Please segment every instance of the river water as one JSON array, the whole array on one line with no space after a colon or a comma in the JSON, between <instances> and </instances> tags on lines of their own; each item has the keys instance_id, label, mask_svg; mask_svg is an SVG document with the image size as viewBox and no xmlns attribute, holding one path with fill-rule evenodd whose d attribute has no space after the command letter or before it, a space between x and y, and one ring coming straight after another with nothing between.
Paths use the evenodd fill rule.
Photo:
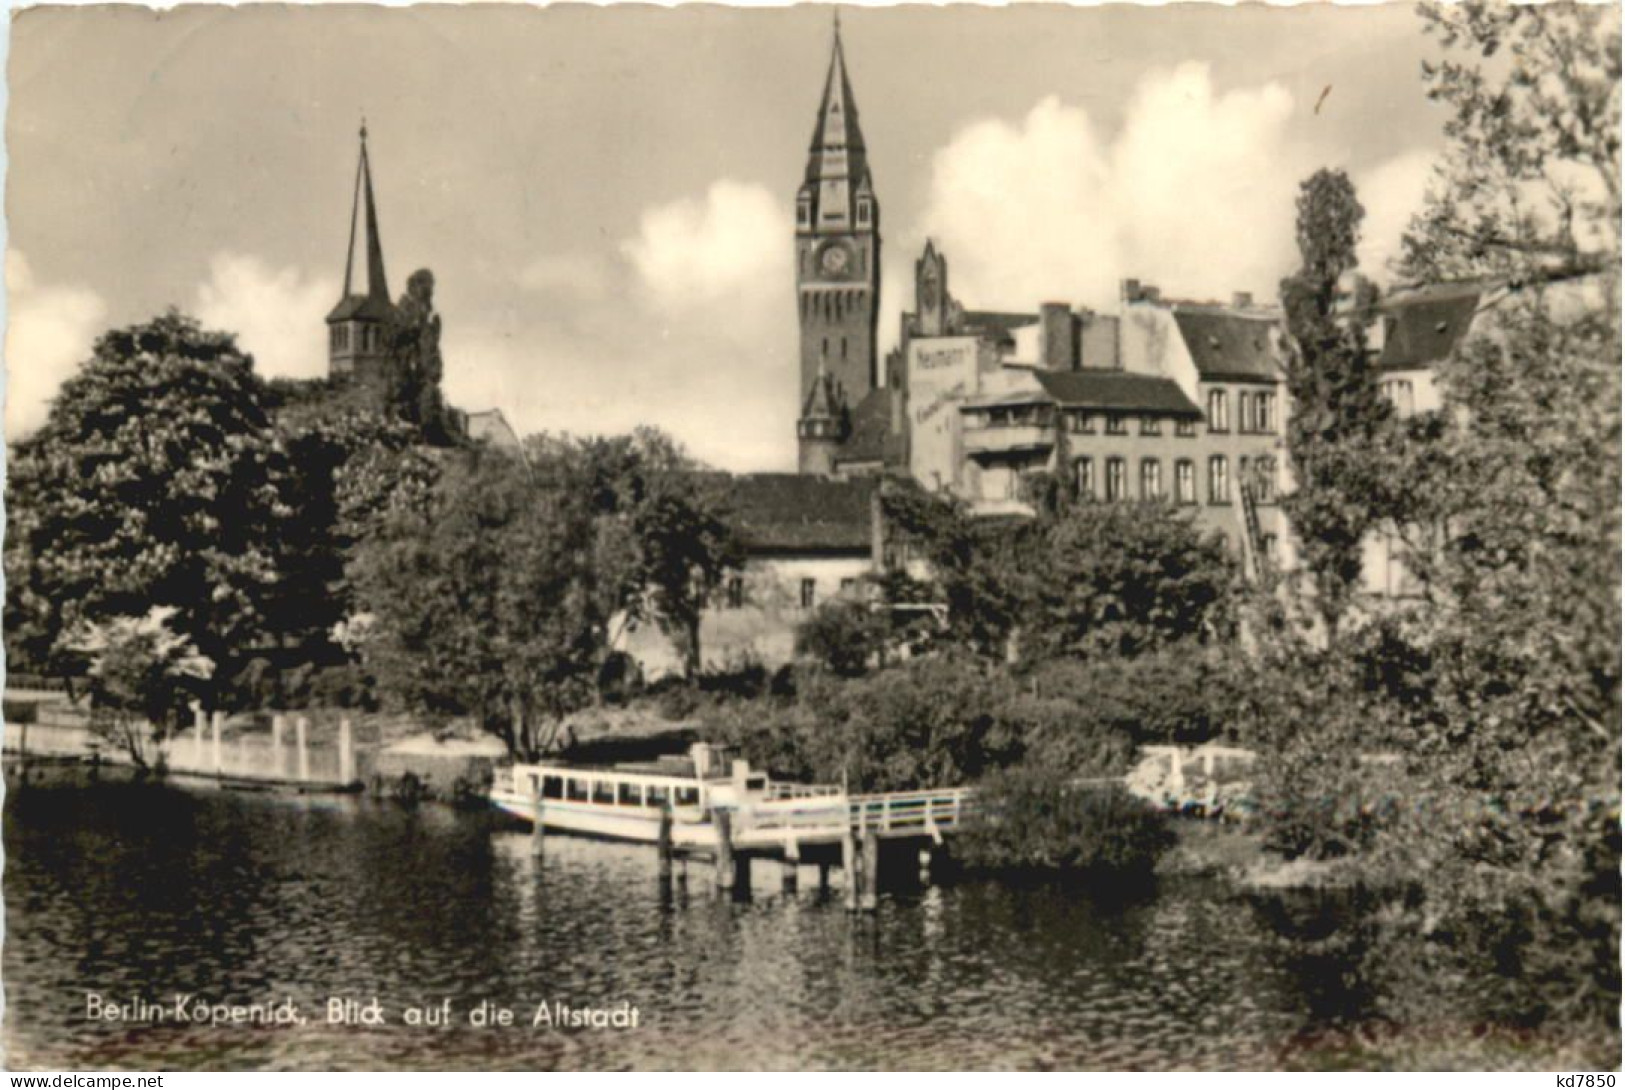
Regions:
<instances>
[{"instance_id":1,"label":"river water","mask_svg":"<svg viewBox=\"0 0 1625 1090\"><path fill-rule=\"evenodd\" d=\"M661 893L652 849L554 837L537 858L527 832L492 816L366 800L302 798L87 781L80 775L11 786L5 803L5 1043L12 1068L324 1069L329 1068L1273 1068L1289 1062L1318 1029L1301 981L1275 964L1265 923L1217 881L1165 879L1155 891L1129 900L977 882L887 891L875 916L848 916L837 893L819 894L811 867L798 895L779 892L777 867L760 866L749 902L719 897L700 863L673 892ZM287 1026L91 1021L88 995L171 1008L178 993L239 1005L291 998L306 1021ZM636 1028L533 1026L541 1004L638 1010ZM385 1026L327 1024L329 999L379 1002ZM483 1002L513 1011L512 1026L472 1026L468 1017ZM450 1025L405 1025L408 1007L440 1009L450 1000Z\"/></svg>"}]
</instances>

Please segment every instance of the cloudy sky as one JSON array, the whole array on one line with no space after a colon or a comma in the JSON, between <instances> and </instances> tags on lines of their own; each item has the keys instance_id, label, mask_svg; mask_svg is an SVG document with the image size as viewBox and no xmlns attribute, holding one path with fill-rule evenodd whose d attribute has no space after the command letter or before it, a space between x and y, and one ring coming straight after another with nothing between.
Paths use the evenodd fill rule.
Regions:
<instances>
[{"instance_id":1,"label":"cloudy sky","mask_svg":"<svg viewBox=\"0 0 1625 1090\"><path fill-rule=\"evenodd\" d=\"M359 118L367 120L391 293L423 265L436 272L451 400L466 409L500 406L521 431L614 432L653 422L714 463L739 470L793 468L797 391L790 218L830 51L830 9L425 7L188 7L163 13L114 8L30 9L13 19L9 76L7 431L14 436L38 424L57 385L86 355L96 332L177 306L238 335L265 375L315 376L325 371L325 314L340 293ZM971 307L1024 309L1053 298L1109 309L1120 277L1136 276L1179 296L1225 297L1238 288L1269 297L1290 263L1296 183L1323 164L1349 169L1368 211L1364 267L1380 280L1441 143L1442 110L1425 99L1418 66L1434 49L1408 3L1364 8L843 8L843 37L883 214L882 347L894 343L912 261L928 236L947 251L953 291Z\"/></svg>"}]
</instances>

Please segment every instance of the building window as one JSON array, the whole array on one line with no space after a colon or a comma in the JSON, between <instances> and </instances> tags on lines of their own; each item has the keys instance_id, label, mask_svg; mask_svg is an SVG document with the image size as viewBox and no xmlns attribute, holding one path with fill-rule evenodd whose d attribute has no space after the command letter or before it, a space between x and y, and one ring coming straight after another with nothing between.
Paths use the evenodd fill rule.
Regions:
<instances>
[{"instance_id":1,"label":"building window","mask_svg":"<svg viewBox=\"0 0 1625 1090\"><path fill-rule=\"evenodd\" d=\"M1257 501L1261 503L1274 503L1276 499L1276 477L1277 473L1276 462L1273 457L1265 456L1257 460L1255 472L1256 476L1256 493Z\"/></svg>"},{"instance_id":2,"label":"building window","mask_svg":"<svg viewBox=\"0 0 1625 1090\"><path fill-rule=\"evenodd\" d=\"M1096 494L1093 459L1086 457L1076 459L1074 466L1074 475L1078 498L1093 500Z\"/></svg>"},{"instance_id":3,"label":"building window","mask_svg":"<svg viewBox=\"0 0 1625 1090\"><path fill-rule=\"evenodd\" d=\"M841 358L845 361L848 357L848 341L846 337L842 337L840 343Z\"/></svg>"},{"instance_id":4,"label":"building window","mask_svg":"<svg viewBox=\"0 0 1625 1090\"><path fill-rule=\"evenodd\" d=\"M843 577L840 581L840 589L843 594L849 591L855 586L856 582L855 578L851 577Z\"/></svg>"},{"instance_id":5,"label":"building window","mask_svg":"<svg viewBox=\"0 0 1625 1090\"><path fill-rule=\"evenodd\" d=\"M1112 413L1106 415L1106 433L1112 435L1126 435L1128 431L1126 418L1120 414Z\"/></svg>"},{"instance_id":6,"label":"building window","mask_svg":"<svg viewBox=\"0 0 1625 1090\"><path fill-rule=\"evenodd\" d=\"M1207 405L1208 428L1210 432L1225 432L1229 430L1228 415L1228 401L1226 392L1222 390L1213 390L1208 392Z\"/></svg>"},{"instance_id":7,"label":"building window","mask_svg":"<svg viewBox=\"0 0 1625 1090\"><path fill-rule=\"evenodd\" d=\"M744 598L744 589L742 576L734 576L729 578L726 589L726 604L729 609L742 609Z\"/></svg>"},{"instance_id":8,"label":"building window","mask_svg":"<svg viewBox=\"0 0 1625 1090\"><path fill-rule=\"evenodd\" d=\"M1176 435L1183 437L1193 437L1196 433L1195 421L1187 417L1180 417L1176 423Z\"/></svg>"},{"instance_id":9,"label":"building window","mask_svg":"<svg viewBox=\"0 0 1625 1090\"><path fill-rule=\"evenodd\" d=\"M1080 434L1091 434L1095 432L1093 414L1079 411L1070 414L1070 424L1072 432Z\"/></svg>"},{"instance_id":10,"label":"building window","mask_svg":"<svg viewBox=\"0 0 1625 1090\"><path fill-rule=\"evenodd\" d=\"M1254 405L1253 396L1244 390L1238 393L1238 425L1237 430L1244 433L1252 431L1255 422L1252 414Z\"/></svg>"},{"instance_id":11,"label":"building window","mask_svg":"<svg viewBox=\"0 0 1625 1090\"><path fill-rule=\"evenodd\" d=\"M1160 419L1150 416L1142 416L1140 430L1140 435L1155 436L1161 434L1161 423Z\"/></svg>"},{"instance_id":12,"label":"building window","mask_svg":"<svg viewBox=\"0 0 1625 1090\"><path fill-rule=\"evenodd\" d=\"M1215 455L1209 458L1209 502L1213 504L1225 504L1230 502L1230 492L1227 461L1223 455Z\"/></svg>"},{"instance_id":13,"label":"building window","mask_svg":"<svg viewBox=\"0 0 1625 1090\"><path fill-rule=\"evenodd\" d=\"M803 578L800 582L800 605L802 609L811 609L815 603L816 593L816 581L812 578Z\"/></svg>"},{"instance_id":14,"label":"building window","mask_svg":"<svg viewBox=\"0 0 1625 1090\"><path fill-rule=\"evenodd\" d=\"M1273 406L1275 394L1271 393L1260 393L1255 396L1256 414L1256 429L1259 433L1272 434L1275 429Z\"/></svg>"},{"instance_id":15,"label":"building window","mask_svg":"<svg viewBox=\"0 0 1625 1090\"><path fill-rule=\"evenodd\" d=\"M1160 460L1148 458L1142 461L1140 474L1141 498L1148 501L1162 499L1162 487L1160 467Z\"/></svg>"},{"instance_id":16,"label":"building window","mask_svg":"<svg viewBox=\"0 0 1625 1090\"><path fill-rule=\"evenodd\" d=\"M829 338L827 337L822 338L821 347L821 355L827 359L829 355Z\"/></svg>"},{"instance_id":17,"label":"building window","mask_svg":"<svg viewBox=\"0 0 1625 1090\"><path fill-rule=\"evenodd\" d=\"M1194 464L1190 460L1182 459L1175 463L1176 489L1176 501L1181 504L1193 504L1197 503L1194 475Z\"/></svg>"},{"instance_id":18,"label":"building window","mask_svg":"<svg viewBox=\"0 0 1625 1090\"><path fill-rule=\"evenodd\" d=\"M859 226L868 226L870 221L871 209L870 201L865 200L859 200L857 210L857 221Z\"/></svg>"},{"instance_id":19,"label":"building window","mask_svg":"<svg viewBox=\"0 0 1625 1090\"><path fill-rule=\"evenodd\" d=\"M1106 459L1106 499L1113 502L1125 500L1127 494L1126 479L1126 463L1122 458L1114 457Z\"/></svg>"},{"instance_id":20,"label":"building window","mask_svg":"<svg viewBox=\"0 0 1625 1090\"><path fill-rule=\"evenodd\" d=\"M1271 533L1261 535L1262 551L1266 560L1273 564L1277 559L1278 544L1276 535Z\"/></svg>"}]
</instances>

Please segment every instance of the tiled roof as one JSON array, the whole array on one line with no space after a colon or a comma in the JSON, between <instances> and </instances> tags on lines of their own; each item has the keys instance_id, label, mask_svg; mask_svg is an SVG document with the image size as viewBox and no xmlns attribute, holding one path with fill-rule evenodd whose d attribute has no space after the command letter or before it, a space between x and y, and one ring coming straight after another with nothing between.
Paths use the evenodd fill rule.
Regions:
<instances>
[{"instance_id":1,"label":"tiled roof","mask_svg":"<svg viewBox=\"0 0 1625 1090\"><path fill-rule=\"evenodd\" d=\"M469 437L474 440L487 442L497 448L512 451L523 449L518 435L508 422L500 409L493 409L480 412L471 412L466 414L467 430Z\"/></svg>"},{"instance_id":2,"label":"tiled roof","mask_svg":"<svg viewBox=\"0 0 1625 1090\"><path fill-rule=\"evenodd\" d=\"M390 320L394 313L394 307L386 300L373 295L351 294L340 300L327 317L326 321L330 324L357 318L383 322Z\"/></svg>"},{"instance_id":3,"label":"tiled roof","mask_svg":"<svg viewBox=\"0 0 1625 1090\"><path fill-rule=\"evenodd\" d=\"M877 462L887 465L900 464L903 459L903 438L893 433L891 417L893 391L887 388L877 388L869 393L851 414L851 434L836 453L836 463Z\"/></svg>"},{"instance_id":4,"label":"tiled roof","mask_svg":"<svg viewBox=\"0 0 1625 1090\"><path fill-rule=\"evenodd\" d=\"M1241 379L1278 381L1283 375L1271 344L1272 320L1219 310L1176 308L1172 313L1201 379Z\"/></svg>"},{"instance_id":5,"label":"tiled roof","mask_svg":"<svg viewBox=\"0 0 1625 1090\"><path fill-rule=\"evenodd\" d=\"M1179 415L1199 416L1199 410L1174 381L1162 377L1115 371L1075 371L1063 372L1038 370L1033 375L1055 402L1068 406Z\"/></svg>"},{"instance_id":6,"label":"tiled roof","mask_svg":"<svg viewBox=\"0 0 1625 1090\"><path fill-rule=\"evenodd\" d=\"M872 547L872 498L882 482L877 478L833 479L789 473L759 473L734 476L726 485L732 520L739 528L747 549L760 552L869 553Z\"/></svg>"},{"instance_id":7,"label":"tiled roof","mask_svg":"<svg viewBox=\"0 0 1625 1090\"><path fill-rule=\"evenodd\" d=\"M1391 299L1383 305L1384 341L1378 364L1382 370L1409 370L1425 368L1449 355L1468 333L1484 290L1483 284L1437 284Z\"/></svg>"},{"instance_id":8,"label":"tiled roof","mask_svg":"<svg viewBox=\"0 0 1625 1090\"><path fill-rule=\"evenodd\" d=\"M977 334L994 339L1010 340L1014 329L1037 324L1040 316L1033 313L966 311L963 315L963 323L966 333Z\"/></svg>"}]
</instances>

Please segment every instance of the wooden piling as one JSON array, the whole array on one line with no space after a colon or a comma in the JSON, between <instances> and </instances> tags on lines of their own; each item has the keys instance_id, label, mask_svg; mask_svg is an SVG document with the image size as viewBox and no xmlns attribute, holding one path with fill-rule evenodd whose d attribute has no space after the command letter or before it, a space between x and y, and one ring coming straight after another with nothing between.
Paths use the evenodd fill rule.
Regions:
<instances>
[{"instance_id":1,"label":"wooden piling","mask_svg":"<svg viewBox=\"0 0 1625 1090\"><path fill-rule=\"evenodd\" d=\"M224 722L224 713L216 710L211 717L212 761L214 775L218 778L223 774L222 734Z\"/></svg>"},{"instance_id":2,"label":"wooden piling","mask_svg":"<svg viewBox=\"0 0 1625 1090\"><path fill-rule=\"evenodd\" d=\"M863 911L872 912L878 908L878 869L879 855L877 834L872 830L866 830L863 838L861 855L863 874L860 905Z\"/></svg>"},{"instance_id":3,"label":"wooden piling","mask_svg":"<svg viewBox=\"0 0 1625 1090\"><path fill-rule=\"evenodd\" d=\"M723 809L716 809L712 811L716 842L715 865L715 883L718 889L733 890L736 877L732 837L731 814Z\"/></svg>"},{"instance_id":4,"label":"wooden piling","mask_svg":"<svg viewBox=\"0 0 1625 1090\"><path fill-rule=\"evenodd\" d=\"M532 815L533 825L531 841L531 850L533 854L542 854L544 849L545 831L545 818L543 797L539 776L534 781L532 787Z\"/></svg>"},{"instance_id":5,"label":"wooden piling","mask_svg":"<svg viewBox=\"0 0 1625 1090\"><path fill-rule=\"evenodd\" d=\"M799 846L795 839L787 841L784 850L784 861L782 873L782 890L787 893L794 893L798 887L800 859Z\"/></svg>"},{"instance_id":6,"label":"wooden piling","mask_svg":"<svg viewBox=\"0 0 1625 1090\"><path fill-rule=\"evenodd\" d=\"M858 843L853 832L849 827L842 837L842 863L844 882L844 901L847 911L857 911L859 903L859 887L862 881L858 855Z\"/></svg>"},{"instance_id":7,"label":"wooden piling","mask_svg":"<svg viewBox=\"0 0 1625 1090\"><path fill-rule=\"evenodd\" d=\"M658 834L659 881L662 887L667 887L672 883L673 861L673 815L670 801L662 804Z\"/></svg>"},{"instance_id":8,"label":"wooden piling","mask_svg":"<svg viewBox=\"0 0 1625 1090\"><path fill-rule=\"evenodd\" d=\"M304 716L298 716L295 722L298 780L302 783L308 782L310 778L310 768L308 742L309 719Z\"/></svg>"}]
</instances>

